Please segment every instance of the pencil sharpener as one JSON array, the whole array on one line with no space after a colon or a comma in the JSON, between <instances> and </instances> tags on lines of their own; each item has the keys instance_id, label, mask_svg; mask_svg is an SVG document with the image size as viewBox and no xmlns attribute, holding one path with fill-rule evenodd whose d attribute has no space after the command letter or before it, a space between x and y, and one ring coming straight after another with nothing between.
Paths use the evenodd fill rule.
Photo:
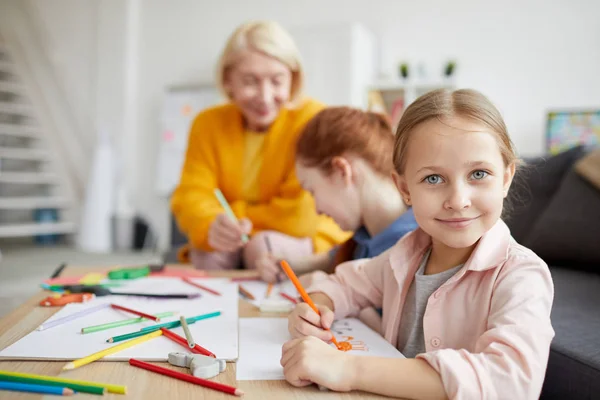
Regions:
<instances>
[{"instance_id":1,"label":"pencil sharpener","mask_svg":"<svg viewBox=\"0 0 600 400\"><path fill-rule=\"evenodd\" d=\"M168 354L168 360L169 364L176 366L189 368L193 376L206 379L214 377L226 369L226 361L203 355L197 354L174 352Z\"/></svg>"}]
</instances>

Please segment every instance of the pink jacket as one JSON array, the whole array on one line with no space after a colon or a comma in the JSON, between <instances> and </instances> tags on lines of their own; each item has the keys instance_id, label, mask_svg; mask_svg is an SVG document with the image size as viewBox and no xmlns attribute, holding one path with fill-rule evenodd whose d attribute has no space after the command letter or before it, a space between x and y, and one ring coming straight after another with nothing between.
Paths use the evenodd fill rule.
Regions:
<instances>
[{"instance_id":1,"label":"pink jacket","mask_svg":"<svg viewBox=\"0 0 600 400\"><path fill-rule=\"evenodd\" d=\"M553 298L553 284L547 265L533 252L515 242L504 222L499 220L481 239L465 265L429 298L423 322L426 352L416 357L425 360L440 374L448 397L452 399L539 399L548 359L550 344L554 334L550 319L550 314ZM383 307L382 332L386 340L396 346L402 310L406 295L424 254L431 245L431 237L418 228L404 237L392 248L374 259L352 261L338 266L335 274L317 281L309 288L309 292L322 292L332 298L337 319L355 315L366 306Z\"/></svg>"}]
</instances>

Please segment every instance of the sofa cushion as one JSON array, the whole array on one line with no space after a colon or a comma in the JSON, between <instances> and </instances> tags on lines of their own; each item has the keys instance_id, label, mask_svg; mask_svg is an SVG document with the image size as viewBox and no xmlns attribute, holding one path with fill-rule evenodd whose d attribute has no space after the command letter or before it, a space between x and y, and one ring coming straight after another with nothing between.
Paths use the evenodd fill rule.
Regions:
<instances>
[{"instance_id":1,"label":"sofa cushion","mask_svg":"<svg viewBox=\"0 0 600 400\"><path fill-rule=\"evenodd\" d=\"M528 236L521 243L535 252L550 265L561 265L578 268L583 268L600 273L600 190L597 189L571 169L564 178L559 188L548 205L538 219Z\"/></svg>"},{"instance_id":2,"label":"sofa cushion","mask_svg":"<svg viewBox=\"0 0 600 400\"><path fill-rule=\"evenodd\" d=\"M585 179L598 189L600 190L600 149L590 152L590 153L583 157L575 164L575 168L578 173Z\"/></svg>"},{"instance_id":3,"label":"sofa cushion","mask_svg":"<svg viewBox=\"0 0 600 400\"><path fill-rule=\"evenodd\" d=\"M555 294L551 317L553 327L556 334L552 343L548 367L541 398L545 400L556 399L591 399L596 397L600 391L600 314L597 308L600 303L600 275L593 274L568 268L550 267L555 289Z\"/></svg>"},{"instance_id":4,"label":"sofa cushion","mask_svg":"<svg viewBox=\"0 0 600 400\"><path fill-rule=\"evenodd\" d=\"M540 215L546 208L560 184L564 176L581 156L585 154L584 148L580 146L548 158L539 158L527 161L526 166L520 169L517 173L507 199L507 214L503 217L516 241L522 242L527 236Z\"/></svg>"}]
</instances>

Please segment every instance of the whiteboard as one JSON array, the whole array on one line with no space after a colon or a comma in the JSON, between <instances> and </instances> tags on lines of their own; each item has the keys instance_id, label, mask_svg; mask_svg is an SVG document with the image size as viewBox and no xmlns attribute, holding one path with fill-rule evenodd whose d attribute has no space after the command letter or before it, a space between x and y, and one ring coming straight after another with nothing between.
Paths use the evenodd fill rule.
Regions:
<instances>
[{"instance_id":1,"label":"whiteboard","mask_svg":"<svg viewBox=\"0 0 600 400\"><path fill-rule=\"evenodd\" d=\"M158 158L156 176L155 190L162 196L169 196L179 183L186 152L189 132L194 119L200 111L220 103L222 99L216 87L212 85L191 85L189 86L173 87L166 92L159 118L160 125Z\"/></svg>"}]
</instances>

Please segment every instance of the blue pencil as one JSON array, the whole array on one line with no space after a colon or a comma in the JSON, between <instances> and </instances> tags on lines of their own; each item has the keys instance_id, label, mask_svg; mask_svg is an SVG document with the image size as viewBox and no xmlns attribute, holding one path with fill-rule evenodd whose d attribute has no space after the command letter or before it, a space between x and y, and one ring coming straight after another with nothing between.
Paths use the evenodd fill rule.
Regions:
<instances>
[{"instance_id":1,"label":"blue pencil","mask_svg":"<svg viewBox=\"0 0 600 400\"><path fill-rule=\"evenodd\" d=\"M147 332L158 330L163 327L167 329L170 329L181 326L181 322L178 320L170 322L163 323L156 325L148 326L140 329L140 331ZM187 318L186 317L186 321L189 325L201 320L207 319L219 316L221 315L221 311L217 311L215 312L209 313Z\"/></svg>"},{"instance_id":2,"label":"blue pencil","mask_svg":"<svg viewBox=\"0 0 600 400\"><path fill-rule=\"evenodd\" d=\"M59 395L71 395L75 393L72 389L61 387L32 384L19 383L17 382L0 381L0 390L5 390L23 392L37 393Z\"/></svg>"}]
</instances>

